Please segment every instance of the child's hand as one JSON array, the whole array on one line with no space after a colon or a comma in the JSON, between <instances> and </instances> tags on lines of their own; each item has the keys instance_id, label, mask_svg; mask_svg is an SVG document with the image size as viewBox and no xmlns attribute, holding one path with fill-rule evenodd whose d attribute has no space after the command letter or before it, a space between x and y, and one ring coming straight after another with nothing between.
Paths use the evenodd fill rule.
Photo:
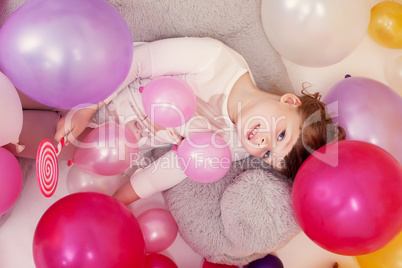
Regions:
<instances>
[{"instance_id":1,"label":"child's hand","mask_svg":"<svg viewBox=\"0 0 402 268\"><path fill-rule=\"evenodd\" d=\"M57 142L60 142L61 138L67 135L66 144L74 142L78 137L86 128L90 119L95 112L99 108L98 104L93 106L80 109L70 110L67 115L60 118L57 124L56 132L54 137Z\"/></svg>"}]
</instances>

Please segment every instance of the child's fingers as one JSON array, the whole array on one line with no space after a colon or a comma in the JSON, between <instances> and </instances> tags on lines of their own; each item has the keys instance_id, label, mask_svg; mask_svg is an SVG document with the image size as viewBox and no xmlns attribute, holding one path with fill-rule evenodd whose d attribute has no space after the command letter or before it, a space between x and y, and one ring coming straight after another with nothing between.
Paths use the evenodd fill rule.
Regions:
<instances>
[{"instance_id":1,"label":"child's fingers","mask_svg":"<svg viewBox=\"0 0 402 268\"><path fill-rule=\"evenodd\" d=\"M75 128L73 129L67 134L66 145L73 144L76 142L78 135L79 137L80 132L79 130L78 132L76 128Z\"/></svg>"},{"instance_id":2,"label":"child's fingers","mask_svg":"<svg viewBox=\"0 0 402 268\"><path fill-rule=\"evenodd\" d=\"M66 132L64 128L64 124L65 122L64 117L63 117L59 119L56 126L56 133L55 131L54 139L58 142L60 142L61 138L65 136L65 132Z\"/></svg>"},{"instance_id":3,"label":"child's fingers","mask_svg":"<svg viewBox=\"0 0 402 268\"><path fill-rule=\"evenodd\" d=\"M57 142L60 142L62 138L71 133L71 125L66 125L65 117L61 117L57 123L56 132L54 138ZM65 145L67 145L67 144L70 139L67 137Z\"/></svg>"}]
</instances>

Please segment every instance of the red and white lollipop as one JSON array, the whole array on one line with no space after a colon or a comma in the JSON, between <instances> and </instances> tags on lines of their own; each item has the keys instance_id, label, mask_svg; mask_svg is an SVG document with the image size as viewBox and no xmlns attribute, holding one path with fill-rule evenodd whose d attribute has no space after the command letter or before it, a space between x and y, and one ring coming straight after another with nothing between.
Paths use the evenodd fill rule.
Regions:
<instances>
[{"instance_id":1,"label":"red and white lollipop","mask_svg":"<svg viewBox=\"0 0 402 268\"><path fill-rule=\"evenodd\" d=\"M43 140L40 144L37 151L36 162L36 174L39 187L42 193L45 197L49 197L53 195L56 189L58 181L59 173L58 161L57 157L61 149L64 145L64 137L56 149L51 141L47 139Z\"/></svg>"}]
</instances>

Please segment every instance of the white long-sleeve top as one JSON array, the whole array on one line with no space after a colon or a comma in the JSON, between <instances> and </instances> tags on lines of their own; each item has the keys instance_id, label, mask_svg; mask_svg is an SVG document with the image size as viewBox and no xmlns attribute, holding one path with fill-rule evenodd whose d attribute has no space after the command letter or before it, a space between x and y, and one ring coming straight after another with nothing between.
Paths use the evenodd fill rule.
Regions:
<instances>
[{"instance_id":1,"label":"white long-sleeve top","mask_svg":"<svg viewBox=\"0 0 402 268\"><path fill-rule=\"evenodd\" d=\"M137 138L139 150L145 152L155 147L178 144L193 131L198 132L202 131L219 133L226 141L231 149L233 161L242 159L247 155L238 138L234 124L229 119L227 108L227 102L229 94L237 80L248 71L251 75L248 65L241 55L219 41L209 38L196 38L184 37L160 40L148 43L135 44L134 49L132 66L125 82L128 86L123 86L105 101L106 106L103 110L105 121L113 120L125 125L134 133ZM197 98L197 108L194 116L185 125L174 128L167 128L156 125L147 118L142 105L142 97L138 87L145 86L149 81L162 76L173 76L184 80L192 87ZM171 150L145 168L138 169L132 176L130 180L132 186L139 197L144 198L174 186L187 177L179 166L176 151ZM137 161L137 166L144 159L140 157Z\"/></svg>"}]
</instances>

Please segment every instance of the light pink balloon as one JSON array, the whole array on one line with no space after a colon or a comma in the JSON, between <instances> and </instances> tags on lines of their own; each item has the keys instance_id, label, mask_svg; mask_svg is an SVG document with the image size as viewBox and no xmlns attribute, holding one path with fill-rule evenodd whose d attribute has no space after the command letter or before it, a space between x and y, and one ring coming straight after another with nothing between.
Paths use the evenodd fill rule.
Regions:
<instances>
[{"instance_id":1,"label":"light pink balloon","mask_svg":"<svg viewBox=\"0 0 402 268\"><path fill-rule=\"evenodd\" d=\"M146 253L157 253L162 251L170 247L176 238L178 231L178 226L170 212L164 209L154 208L156 209L151 209L144 212L137 217L137 219L144 237L145 243Z\"/></svg>"},{"instance_id":2,"label":"light pink balloon","mask_svg":"<svg viewBox=\"0 0 402 268\"><path fill-rule=\"evenodd\" d=\"M100 175L107 176L117 175L125 171L136 158L138 151L136 138L133 133L123 126L113 123L107 123L100 126L87 135L75 153L74 160L77 165L81 168Z\"/></svg>"},{"instance_id":3,"label":"light pink balloon","mask_svg":"<svg viewBox=\"0 0 402 268\"><path fill-rule=\"evenodd\" d=\"M14 86L8 78L4 74L0 72L0 125L1 129L0 136L0 146L13 142L18 141L20 133L22 129L23 115L21 103L20 99L16 90Z\"/></svg>"},{"instance_id":4,"label":"light pink balloon","mask_svg":"<svg viewBox=\"0 0 402 268\"><path fill-rule=\"evenodd\" d=\"M6 212L14 205L18 198L21 192L22 186L22 172L19 164L17 160L12 153L2 147L0 147L0 202L0 216Z\"/></svg>"},{"instance_id":5,"label":"light pink balloon","mask_svg":"<svg viewBox=\"0 0 402 268\"><path fill-rule=\"evenodd\" d=\"M224 140L219 136L212 133L195 133L183 141L179 146L177 152L179 159L179 165L181 168L190 179L203 183L209 183L214 182L224 177L230 168L232 160L230 148Z\"/></svg>"},{"instance_id":6,"label":"light pink balloon","mask_svg":"<svg viewBox=\"0 0 402 268\"><path fill-rule=\"evenodd\" d=\"M146 113L152 121L159 125L166 127L177 127L183 125L194 115L196 107L196 97L191 87L183 80L173 77L162 77L153 80L146 85L143 90L142 97L143 106Z\"/></svg>"},{"instance_id":7,"label":"light pink balloon","mask_svg":"<svg viewBox=\"0 0 402 268\"><path fill-rule=\"evenodd\" d=\"M121 174L116 175L112 176L107 176L99 175L83 169L76 165L73 165L70 169L67 175L67 181L66 179L67 188L70 193L83 192L95 192L102 193L108 195L112 195L119 187L123 183L123 178Z\"/></svg>"}]
</instances>

